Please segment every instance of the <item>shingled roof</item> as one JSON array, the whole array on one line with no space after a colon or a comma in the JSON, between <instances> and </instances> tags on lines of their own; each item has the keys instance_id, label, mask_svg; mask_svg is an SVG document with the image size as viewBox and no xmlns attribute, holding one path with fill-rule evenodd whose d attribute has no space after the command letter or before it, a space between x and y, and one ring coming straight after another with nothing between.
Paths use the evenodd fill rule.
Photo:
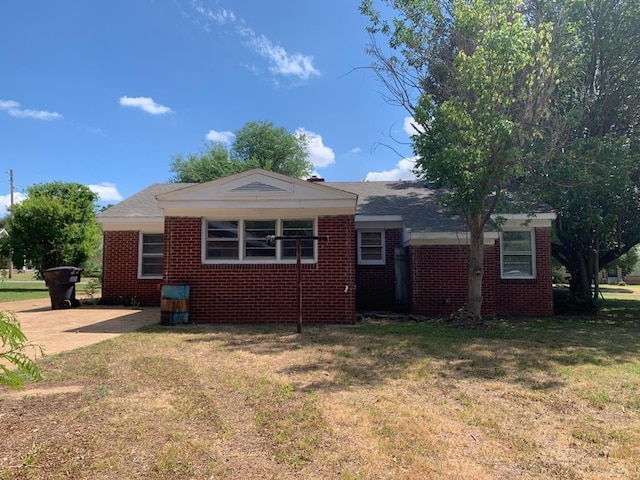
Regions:
<instances>
[{"instance_id":1,"label":"shingled roof","mask_svg":"<svg viewBox=\"0 0 640 480\"><path fill-rule=\"evenodd\" d=\"M193 183L167 183L165 184L157 183L148 187L117 204L110 207L99 214L98 217L102 219L112 218L151 217L162 217L163 213L158 204L156 197L161 194L177 190L194 185Z\"/></svg>"},{"instance_id":2,"label":"shingled roof","mask_svg":"<svg viewBox=\"0 0 640 480\"><path fill-rule=\"evenodd\" d=\"M463 222L458 218L447 215L438 200L443 191L426 187L423 181L366 181L364 182L322 182L324 186L337 189L358 195L356 214L366 216L387 216L392 215L401 216L406 227L412 231L421 232L451 232L465 230ZM157 203L156 196L195 185L191 183L152 184L151 186L100 213L98 218L106 220L119 218L152 217L162 218L163 214ZM550 210L535 206L537 212L545 212Z\"/></svg>"}]
</instances>

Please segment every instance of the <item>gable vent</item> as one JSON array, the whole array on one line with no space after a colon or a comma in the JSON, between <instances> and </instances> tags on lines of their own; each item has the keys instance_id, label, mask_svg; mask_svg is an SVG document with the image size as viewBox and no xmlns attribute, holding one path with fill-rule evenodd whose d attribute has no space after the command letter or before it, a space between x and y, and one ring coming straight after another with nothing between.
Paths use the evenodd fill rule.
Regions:
<instances>
[{"instance_id":1,"label":"gable vent","mask_svg":"<svg viewBox=\"0 0 640 480\"><path fill-rule=\"evenodd\" d=\"M249 183L235 188L229 191L236 192L287 192L284 189L271 185L256 181L256 182Z\"/></svg>"}]
</instances>

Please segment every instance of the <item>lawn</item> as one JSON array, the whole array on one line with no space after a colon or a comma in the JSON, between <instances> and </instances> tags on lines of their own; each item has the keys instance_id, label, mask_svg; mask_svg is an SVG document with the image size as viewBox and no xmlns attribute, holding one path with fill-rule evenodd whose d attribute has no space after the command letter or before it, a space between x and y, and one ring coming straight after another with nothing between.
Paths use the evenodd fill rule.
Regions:
<instances>
[{"instance_id":1,"label":"lawn","mask_svg":"<svg viewBox=\"0 0 640 480\"><path fill-rule=\"evenodd\" d=\"M624 299L610 299L599 318L497 319L487 329L471 331L443 326L435 321L422 322L367 319L354 326L306 326L303 335L294 334L295 326L194 325L152 328L42 360L44 381L28 385L29 394L0 390L0 419L3 429L0 453L0 479L299 479L470 479L575 479L640 478L640 307L633 291Z\"/></svg>"},{"instance_id":2,"label":"lawn","mask_svg":"<svg viewBox=\"0 0 640 480\"><path fill-rule=\"evenodd\" d=\"M11 279L5 278L0 279L0 303L15 301L49 297L48 289L44 281L36 279L33 273L15 273ZM99 288L94 287L91 293L87 289L90 279L85 278L76 284L76 295L80 298L90 297L92 292L94 298L99 298ZM97 283L97 278L92 281Z\"/></svg>"}]
</instances>

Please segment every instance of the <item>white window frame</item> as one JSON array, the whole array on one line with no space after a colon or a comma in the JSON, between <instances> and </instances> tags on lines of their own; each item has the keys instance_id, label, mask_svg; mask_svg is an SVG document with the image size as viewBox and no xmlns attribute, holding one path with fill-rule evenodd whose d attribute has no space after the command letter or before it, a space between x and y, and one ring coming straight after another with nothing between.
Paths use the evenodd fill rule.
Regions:
<instances>
[{"instance_id":1,"label":"white window frame","mask_svg":"<svg viewBox=\"0 0 640 480\"><path fill-rule=\"evenodd\" d=\"M283 258L283 249L280 241L277 242L275 250L275 256L271 257L245 257L245 222L250 221L275 221L275 236L281 236L283 232L283 221L308 221L312 223L313 235L317 235L317 218L282 218L274 219L252 218L247 217L234 219L202 218L201 258L202 264L289 264L296 263L296 256ZM209 221L229 221L238 222L238 259L217 259L207 258L207 243L208 239L207 234ZM314 241L313 254L313 258L302 258L300 262L308 264L313 264L317 263L318 255L318 242Z\"/></svg>"},{"instance_id":2,"label":"white window frame","mask_svg":"<svg viewBox=\"0 0 640 480\"><path fill-rule=\"evenodd\" d=\"M535 236L535 230L530 228L526 229L506 229L500 232L500 257L501 279L533 279L537 278L536 267ZM528 232L530 236L531 247L530 251L514 252L510 252L505 256L514 255L526 256L531 255L531 274L513 275L505 275L504 261L505 257L504 246L504 233L508 233L510 232Z\"/></svg>"},{"instance_id":3,"label":"white window frame","mask_svg":"<svg viewBox=\"0 0 640 480\"><path fill-rule=\"evenodd\" d=\"M385 229L359 229L357 232L357 259L359 265L386 265L386 260ZM380 233L381 244L379 246L381 249L381 259L362 259L362 233Z\"/></svg>"},{"instance_id":4,"label":"white window frame","mask_svg":"<svg viewBox=\"0 0 640 480\"><path fill-rule=\"evenodd\" d=\"M145 232L139 231L138 266L138 279L162 279L163 277L162 273L159 275L147 275L143 274L143 262L145 257L163 258L162 264L164 264L164 253L154 254L143 254L144 244L144 239L145 235L161 235L163 238L163 246L164 244L164 232Z\"/></svg>"}]
</instances>

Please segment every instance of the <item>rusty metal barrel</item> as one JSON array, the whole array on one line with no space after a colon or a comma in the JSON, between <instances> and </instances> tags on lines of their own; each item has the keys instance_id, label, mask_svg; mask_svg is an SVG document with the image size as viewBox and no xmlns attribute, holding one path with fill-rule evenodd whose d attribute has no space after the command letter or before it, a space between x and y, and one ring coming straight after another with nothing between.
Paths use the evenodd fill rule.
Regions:
<instances>
[{"instance_id":1,"label":"rusty metal barrel","mask_svg":"<svg viewBox=\"0 0 640 480\"><path fill-rule=\"evenodd\" d=\"M161 288L161 325L167 325L184 324L189 322L189 285L183 284L163 284Z\"/></svg>"}]
</instances>

